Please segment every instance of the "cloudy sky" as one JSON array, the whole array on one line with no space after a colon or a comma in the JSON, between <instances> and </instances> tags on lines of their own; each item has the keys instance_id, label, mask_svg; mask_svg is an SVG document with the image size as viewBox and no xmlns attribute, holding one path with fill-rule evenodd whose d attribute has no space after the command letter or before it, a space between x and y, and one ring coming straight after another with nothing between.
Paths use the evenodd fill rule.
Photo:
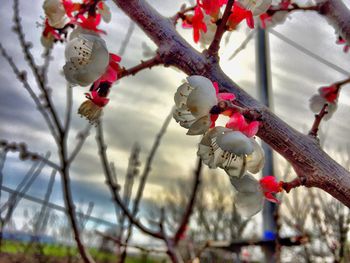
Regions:
<instances>
[{"instance_id":1,"label":"cloudy sky","mask_svg":"<svg viewBox=\"0 0 350 263\"><path fill-rule=\"evenodd\" d=\"M141 159L144 163L156 135L173 104L173 94L186 76L175 69L158 67L121 80L114 86L110 95L111 100L104 113L105 138L107 143L110 160L115 162L119 179L122 184L128 162L130 150L137 141L141 147ZM306 55L270 33L272 88L272 108L280 117L298 130L307 131L313 120L313 115L308 108L308 100L319 87L344 79L344 75ZM2 93L0 97L0 139L26 143L29 149L43 154L50 150L52 160L57 161L55 143L29 95L17 80L5 60L0 56L0 89ZM179 180L189 180L195 164L197 137L185 136L185 130L172 121L157 154L145 192L145 199L149 200L165 193ZM92 200L95 204L94 214L113 222L115 217L97 153L94 128L72 168L73 191L74 199L78 205L85 205ZM275 30L306 48L346 70L350 70L349 54L343 54L342 47L335 44L336 38L334 31L323 18L316 14L299 12L292 14L285 24L276 26ZM256 98L259 84L255 82L256 75L255 60L255 43L253 39L233 60L227 60L245 38L249 31L243 23L238 31L232 33L229 42L221 51L223 70L236 82ZM322 127L327 134L326 148L330 153L340 156L343 147L349 143L348 135L350 131L348 119L350 91L350 87L345 87L340 96L338 110L332 119ZM41 8L42 1L27 1L21 0L20 5L21 17L26 36L33 44L32 51L38 63L41 63L42 48L40 42L41 28L36 25L42 22L43 12ZM20 69L29 71L20 49L16 36L12 31L12 0L2 0L0 30L2 37L1 42ZM53 52L54 60L50 66L49 75L50 86L53 91L53 99L62 118L64 114L66 84L61 72L64 64L64 44L57 44ZM110 52L117 53L126 33L130 21L112 2L107 0L113 14L111 23L102 25L109 34L104 37ZM128 67L138 64L143 57L142 42L154 49L154 45L137 26L126 51L122 58L122 65ZM30 166L29 162L19 162L17 154L9 154L4 169L4 185L14 189ZM76 134L86 126L86 121L74 113L84 100L83 94L86 90L79 87L74 87L74 98L73 119L69 145L74 147ZM151 4L165 16L172 16L184 1L161 0L149 0ZM44 195L51 169L46 168L28 193L41 199ZM58 204L63 204L59 179L57 179L51 201ZM178 28L180 32L192 44L191 31ZM35 87L35 82L29 73L29 82ZM224 174L220 174L225 185L228 181ZM19 218L22 212L20 206L16 214ZM33 205L28 202L25 207Z\"/></svg>"}]
</instances>

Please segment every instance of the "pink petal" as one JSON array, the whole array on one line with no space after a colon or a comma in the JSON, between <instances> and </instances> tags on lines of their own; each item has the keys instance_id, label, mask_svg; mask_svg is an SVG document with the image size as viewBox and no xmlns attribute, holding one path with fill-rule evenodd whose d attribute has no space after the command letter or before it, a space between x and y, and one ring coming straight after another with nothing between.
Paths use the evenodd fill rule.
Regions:
<instances>
[{"instance_id":1,"label":"pink petal","mask_svg":"<svg viewBox=\"0 0 350 263\"><path fill-rule=\"evenodd\" d=\"M121 61L121 57L115 54L111 53L109 54L110 56L110 60L118 63L119 62Z\"/></svg>"},{"instance_id":2,"label":"pink petal","mask_svg":"<svg viewBox=\"0 0 350 263\"><path fill-rule=\"evenodd\" d=\"M255 136L258 131L260 123L258 121L254 121L250 123L243 129L245 130L241 131L248 137L252 137Z\"/></svg>"},{"instance_id":3,"label":"pink petal","mask_svg":"<svg viewBox=\"0 0 350 263\"><path fill-rule=\"evenodd\" d=\"M228 122L227 121L226 127L231 129L240 131L241 130L246 126L246 122L243 115L242 114L237 112L233 114Z\"/></svg>"},{"instance_id":4,"label":"pink petal","mask_svg":"<svg viewBox=\"0 0 350 263\"><path fill-rule=\"evenodd\" d=\"M213 85L216 91L216 94L219 94L219 86L217 82L213 82Z\"/></svg>"},{"instance_id":5,"label":"pink petal","mask_svg":"<svg viewBox=\"0 0 350 263\"><path fill-rule=\"evenodd\" d=\"M234 94L232 93L219 93L218 92L217 97L219 101L222 100L230 100L230 101L235 99L236 98Z\"/></svg>"},{"instance_id":6,"label":"pink petal","mask_svg":"<svg viewBox=\"0 0 350 263\"><path fill-rule=\"evenodd\" d=\"M276 197L271 194L273 193L264 193L265 198L269 201L275 203L280 204L280 202Z\"/></svg>"}]
</instances>

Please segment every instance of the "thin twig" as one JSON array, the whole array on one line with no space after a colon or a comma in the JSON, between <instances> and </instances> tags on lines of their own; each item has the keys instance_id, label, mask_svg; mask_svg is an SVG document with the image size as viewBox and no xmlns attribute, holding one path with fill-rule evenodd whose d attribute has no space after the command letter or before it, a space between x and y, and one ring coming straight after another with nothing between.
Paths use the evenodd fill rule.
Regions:
<instances>
[{"instance_id":1,"label":"thin twig","mask_svg":"<svg viewBox=\"0 0 350 263\"><path fill-rule=\"evenodd\" d=\"M63 129L59 120L58 115L55 108L48 90L45 84L45 80L42 76L38 66L36 64L33 56L30 51L31 46L32 44L26 41L24 32L21 24L21 20L19 10L19 0L14 0L13 11L14 9L14 16L13 20L15 25L13 29L17 35L24 54L29 66L31 69L35 78L39 88L43 95L47 104L47 107L54 122L54 124L59 132L59 133L63 133Z\"/></svg>"},{"instance_id":2,"label":"thin twig","mask_svg":"<svg viewBox=\"0 0 350 263\"><path fill-rule=\"evenodd\" d=\"M114 203L119 206L126 215L131 223L137 227L143 232L158 239L164 239L161 233L146 228L143 224L133 217L132 213L129 210L124 204L121 199L118 192L119 186L114 184L113 176L111 172L106 152L106 146L104 142L103 133L102 123L100 121L97 126L97 131L96 138L98 146L103 169L106 177L106 183L108 186L112 195Z\"/></svg>"},{"instance_id":3,"label":"thin twig","mask_svg":"<svg viewBox=\"0 0 350 263\"><path fill-rule=\"evenodd\" d=\"M174 16L170 18L174 25L176 25L179 19L181 19L185 20L186 18L186 13L187 13L194 10L196 6L194 5L191 6L186 8L184 4L181 8L181 10L177 12Z\"/></svg>"},{"instance_id":4,"label":"thin twig","mask_svg":"<svg viewBox=\"0 0 350 263\"><path fill-rule=\"evenodd\" d=\"M328 103L325 103L322 108L320 112L319 113L315 115L315 119L311 129L309 133L309 135L314 137L316 138L317 136L320 124L325 115L329 112L327 111L328 105Z\"/></svg>"},{"instance_id":5,"label":"thin twig","mask_svg":"<svg viewBox=\"0 0 350 263\"><path fill-rule=\"evenodd\" d=\"M77 135L78 142L75 146L75 147L72 151L67 161L68 163L72 163L80 151L83 145L86 140L87 137L89 136L92 125L90 124L88 124L85 128L84 130L80 131Z\"/></svg>"},{"instance_id":6,"label":"thin twig","mask_svg":"<svg viewBox=\"0 0 350 263\"><path fill-rule=\"evenodd\" d=\"M290 182L282 182L282 187L288 194L290 191L290 190L295 188L298 187L305 185L306 181L305 182L306 178L304 177L298 177L296 178Z\"/></svg>"},{"instance_id":7,"label":"thin twig","mask_svg":"<svg viewBox=\"0 0 350 263\"><path fill-rule=\"evenodd\" d=\"M165 250L161 250L149 248L146 248L138 245L128 244L122 242L118 239L110 235L103 233L99 231L95 231L96 233L104 238L108 239L112 241L120 246L124 247L128 247L137 249L143 252L150 253L164 253L165 255L166 251Z\"/></svg>"},{"instance_id":8,"label":"thin twig","mask_svg":"<svg viewBox=\"0 0 350 263\"><path fill-rule=\"evenodd\" d=\"M140 64L128 69L126 69L124 68L120 74L118 76L119 79L124 77L132 75L132 76L137 74L139 72L147 68L151 69L151 68L155 66L160 65L163 63L161 57L157 54L155 57L144 61L142 59Z\"/></svg>"},{"instance_id":9,"label":"thin twig","mask_svg":"<svg viewBox=\"0 0 350 263\"><path fill-rule=\"evenodd\" d=\"M52 168L59 170L60 168L57 164L51 161L43 156L38 154L39 153L32 152L28 150L26 144L22 143L17 143L15 142L9 143L6 141L0 140L0 148L3 148L13 152L19 152L19 155L20 159L25 160L29 159L33 161L41 161Z\"/></svg>"},{"instance_id":10,"label":"thin twig","mask_svg":"<svg viewBox=\"0 0 350 263\"><path fill-rule=\"evenodd\" d=\"M212 56L217 56L218 52L220 48L220 44L222 37L224 34L226 30L226 24L232 12L232 8L235 0L228 0L224 13L221 19L218 20L217 23L218 24L217 29L215 33L214 38L208 49L208 54Z\"/></svg>"},{"instance_id":11,"label":"thin twig","mask_svg":"<svg viewBox=\"0 0 350 263\"><path fill-rule=\"evenodd\" d=\"M181 222L174 236L174 244L176 245L184 234L185 232L190 219L191 214L192 214L195 202L199 187L201 183L201 178L202 162L200 158L198 158L198 162L197 167L195 171L195 175L191 195Z\"/></svg>"},{"instance_id":12,"label":"thin twig","mask_svg":"<svg viewBox=\"0 0 350 263\"><path fill-rule=\"evenodd\" d=\"M161 142L161 140L165 134L171 120L172 120L173 110L174 109L172 109L169 114L164 121L164 122L160 130L156 136L155 140L153 144L150 152L147 158L143 172L140 181L136 196L134 202L132 213L134 217L137 215L140 201L141 201L146 183L147 180L150 172L154 157L158 149ZM125 242L127 244L132 234L132 224L129 224L127 236ZM121 256L121 263L126 258L126 254L127 252L125 248Z\"/></svg>"}]
</instances>

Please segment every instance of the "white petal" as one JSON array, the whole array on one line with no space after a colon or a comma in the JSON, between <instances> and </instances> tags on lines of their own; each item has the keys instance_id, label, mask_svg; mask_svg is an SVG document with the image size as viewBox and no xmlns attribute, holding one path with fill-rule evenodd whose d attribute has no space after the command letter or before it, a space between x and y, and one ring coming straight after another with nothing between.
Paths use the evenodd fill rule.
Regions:
<instances>
[{"instance_id":1,"label":"white petal","mask_svg":"<svg viewBox=\"0 0 350 263\"><path fill-rule=\"evenodd\" d=\"M238 213L244 217L250 217L256 214L260 211L262 210L264 201L264 196L261 190L253 193L249 192L250 193L244 192L237 192L235 196L235 205L237 209Z\"/></svg>"},{"instance_id":2,"label":"white petal","mask_svg":"<svg viewBox=\"0 0 350 263\"><path fill-rule=\"evenodd\" d=\"M272 0L239 0L240 3L245 9L253 11L252 12L253 16L257 16L261 14L266 12L270 6L272 2Z\"/></svg>"},{"instance_id":3,"label":"white petal","mask_svg":"<svg viewBox=\"0 0 350 263\"><path fill-rule=\"evenodd\" d=\"M238 131L227 131L229 132L225 132L218 134L217 139L216 141L219 147L225 151L236 154L237 155L250 154L253 152L254 148L252 141L246 136L242 133Z\"/></svg>"},{"instance_id":4,"label":"white petal","mask_svg":"<svg viewBox=\"0 0 350 263\"><path fill-rule=\"evenodd\" d=\"M173 118L183 127L188 129L196 120L196 119L189 111L182 109L175 109L173 114Z\"/></svg>"},{"instance_id":5,"label":"white petal","mask_svg":"<svg viewBox=\"0 0 350 263\"><path fill-rule=\"evenodd\" d=\"M334 112L335 112L337 108L337 104L335 103L328 103L324 98L317 94L317 95L312 96L309 102L311 103L309 105L311 110L315 113L319 113L323 107L326 103L328 104L327 111L328 112L324 117L323 119L325 120L329 120L332 116Z\"/></svg>"},{"instance_id":6,"label":"white petal","mask_svg":"<svg viewBox=\"0 0 350 263\"><path fill-rule=\"evenodd\" d=\"M188 77L187 76L187 80L191 87L192 86L194 88L199 88L197 87L210 91L208 92L213 91L215 95L215 93L216 93L212 83L208 78L198 75L193 75Z\"/></svg>"},{"instance_id":7,"label":"white petal","mask_svg":"<svg viewBox=\"0 0 350 263\"><path fill-rule=\"evenodd\" d=\"M189 128L187 135L198 135L203 134L209 129L211 125L211 121L209 115L207 115L196 120Z\"/></svg>"},{"instance_id":8,"label":"white petal","mask_svg":"<svg viewBox=\"0 0 350 263\"><path fill-rule=\"evenodd\" d=\"M245 174L247 170L246 161L246 157L245 155L241 156L236 156L238 155L234 156L230 156L230 157L226 159L226 161L221 164L220 163L220 167L224 169L227 174L231 177L241 177Z\"/></svg>"},{"instance_id":9,"label":"white petal","mask_svg":"<svg viewBox=\"0 0 350 263\"><path fill-rule=\"evenodd\" d=\"M263 168L265 161L265 157L264 152L261 146L257 143L255 139L251 138L252 143L254 147L254 149L253 153L247 156L247 170L254 174L259 172Z\"/></svg>"},{"instance_id":10,"label":"white petal","mask_svg":"<svg viewBox=\"0 0 350 263\"><path fill-rule=\"evenodd\" d=\"M239 178L235 177L230 177L230 181L231 183L234 187L236 191L244 193L254 193L258 191L261 191L260 188L259 182L255 177L250 174L246 173L243 177Z\"/></svg>"},{"instance_id":11,"label":"white petal","mask_svg":"<svg viewBox=\"0 0 350 263\"><path fill-rule=\"evenodd\" d=\"M325 104L327 103L325 99L319 95L314 95L310 98L309 102L311 103L309 105L311 110L315 113L319 113L324 105Z\"/></svg>"},{"instance_id":12,"label":"white petal","mask_svg":"<svg viewBox=\"0 0 350 263\"><path fill-rule=\"evenodd\" d=\"M73 84L77 84L82 86L86 86L90 84L99 78L105 72L107 67L109 63L109 54L104 41L99 37L92 35L82 34L68 42L66 47L65 54L67 62L64 68L64 72L68 81L69 81Z\"/></svg>"},{"instance_id":13,"label":"white petal","mask_svg":"<svg viewBox=\"0 0 350 263\"><path fill-rule=\"evenodd\" d=\"M194 88L189 85L188 83L185 83L178 87L178 88L174 96L175 105L179 108L187 108L186 103L187 105L187 100L188 96L193 90Z\"/></svg>"},{"instance_id":14,"label":"white petal","mask_svg":"<svg viewBox=\"0 0 350 263\"><path fill-rule=\"evenodd\" d=\"M59 0L45 0L43 4L43 8L46 16L47 16L49 25L55 28L63 28L65 25L67 21L66 14L64 7L61 1Z\"/></svg>"},{"instance_id":15,"label":"white petal","mask_svg":"<svg viewBox=\"0 0 350 263\"><path fill-rule=\"evenodd\" d=\"M266 12L269 8L271 6L272 0L259 0L261 1L257 1L257 5L256 6L252 11L253 16L258 16Z\"/></svg>"},{"instance_id":16,"label":"white petal","mask_svg":"<svg viewBox=\"0 0 350 263\"><path fill-rule=\"evenodd\" d=\"M213 106L217 104L217 100L215 90L213 86L212 86L210 90L205 86L201 86L203 87L197 87L188 95L187 102L187 107L191 112L194 116L198 117L203 116L209 114L210 111Z\"/></svg>"}]
</instances>

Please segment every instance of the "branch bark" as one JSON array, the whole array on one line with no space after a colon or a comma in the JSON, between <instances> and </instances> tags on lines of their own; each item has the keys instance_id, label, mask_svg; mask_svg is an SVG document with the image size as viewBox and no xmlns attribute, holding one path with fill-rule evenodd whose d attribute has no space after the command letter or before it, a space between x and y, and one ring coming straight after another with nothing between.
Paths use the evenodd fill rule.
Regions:
<instances>
[{"instance_id":1,"label":"branch bark","mask_svg":"<svg viewBox=\"0 0 350 263\"><path fill-rule=\"evenodd\" d=\"M254 99L229 78L221 69L218 63L212 56L203 54L197 51L178 34L171 20L162 16L147 3L143 0L132 0L128 1L118 0L113 0L155 43L159 47L158 51L165 65L171 65L178 68L188 75L201 75L219 83L221 92L230 92L234 93L240 106L249 108L253 108L261 112L262 118L262 125L259 131L258 136L262 139L291 163L298 175L304 176L306 179L305 185L309 187L317 187L326 191L344 204L350 207L350 173L336 162L322 150L318 143L312 138L297 131L280 119L267 108L263 105ZM340 23L341 27L342 36L350 42L350 11L338 0L328 0L321 9L323 15L338 22L349 21L346 23Z\"/></svg>"}]
</instances>

